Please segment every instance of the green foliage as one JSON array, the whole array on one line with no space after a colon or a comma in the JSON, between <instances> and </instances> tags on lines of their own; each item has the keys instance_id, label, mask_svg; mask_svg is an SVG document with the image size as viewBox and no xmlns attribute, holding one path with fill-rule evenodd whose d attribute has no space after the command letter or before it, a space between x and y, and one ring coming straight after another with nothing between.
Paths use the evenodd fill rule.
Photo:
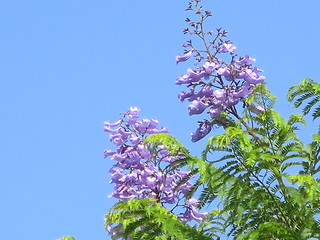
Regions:
<instances>
[{"instance_id":1,"label":"green foliage","mask_svg":"<svg viewBox=\"0 0 320 240\"><path fill-rule=\"evenodd\" d=\"M300 84L295 86L291 87L288 93L288 97L289 101L294 103L294 107L297 108L301 106L304 102L308 100L307 105L303 108L302 112L303 110L304 115L307 115L314 106L315 108L312 114L314 120L320 116L320 107L319 103L320 97L320 84L309 78L306 79L303 79Z\"/></svg>"},{"instance_id":2,"label":"green foliage","mask_svg":"<svg viewBox=\"0 0 320 240\"><path fill-rule=\"evenodd\" d=\"M303 110L304 115L292 114L287 120L272 108L276 98L262 85L258 85L251 96L244 101L243 117L234 110L233 115L235 119L224 116L224 133L212 136L207 143L203 152L201 158L192 156L186 148L175 138L168 134L156 134L148 136L145 141L151 150L157 151L160 145L181 158L168 165L166 171L186 167L190 169L190 174L180 181L181 185L194 176L196 182L186 198L191 197L194 192L201 192L199 208L212 209L204 219L199 226L191 226L182 223L180 219L153 199L133 199L126 202L118 202L106 216L106 228L110 224L118 224L119 234L112 239L145 239L219 239L224 235L233 239L276 239L291 240L320 239L320 190L318 173L320 172L320 131L313 133L311 144L304 144L298 137L299 126L308 124L304 118L314 108L312 115L314 120L320 116L319 104L320 96L320 85L310 79L304 79L301 84L291 88L288 93L289 101L294 101L294 107L298 107L307 102ZM264 110L257 114L253 114L250 110L250 106L262 106Z\"/></svg>"},{"instance_id":3,"label":"green foliage","mask_svg":"<svg viewBox=\"0 0 320 240\"><path fill-rule=\"evenodd\" d=\"M202 194L200 207L210 203L215 199L219 198L224 212L227 217L223 228L231 228L229 234L239 239L307 239L312 236L316 237L319 233L319 224L315 219L319 206L319 190L318 183L313 174L318 171L319 167L315 168L319 159L319 147L315 141L306 149L295 133L298 129L297 124L307 124L301 115L293 114L287 121L271 108L275 100L266 92L266 96L259 96L258 100L260 105L264 106L265 111L255 116L249 114L245 115L246 119L250 124L245 124L240 120L238 125L227 127L224 134L213 136L208 142L203 154L203 161L211 164L211 174L203 173L206 177L202 177L203 172L199 171L205 186ZM226 153L217 159L209 159L209 153ZM309 175L297 175L287 176L290 172L299 169L302 174L311 174ZM296 188L289 184L298 182L300 187ZM255 98L251 98L250 104L257 103ZM318 133L313 138L318 141ZM212 165L220 166L214 169Z\"/></svg>"},{"instance_id":4,"label":"green foliage","mask_svg":"<svg viewBox=\"0 0 320 240\"><path fill-rule=\"evenodd\" d=\"M199 231L189 225L183 224L177 216L171 213L159 203L157 203L155 199L147 198L141 200L134 199L124 202L118 202L110 211L106 216L105 226L108 227L109 224L119 224L119 229L121 233L111 238L114 239L128 239L129 235L133 239L178 239L185 240L190 239L198 240L212 239L202 231Z\"/></svg>"},{"instance_id":5,"label":"green foliage","mask_svg":"<svg viewBox=\"0 0 320 240\"><path fill-rule=\"evenodd\" d=\"M166 147L166 149L172 153L172 155L184 154L188 156L189 152L176 138L171 135L167 133L157 133L159 134L154 134L147 136L144 142L155 148L156 148L160 145L162 145Z\"/></svg>"},{"instance_id":6,"label":"green foliage","mask_svg":"<svg viewBox=\"0 0 320 240\"><path fill-rule=\"evenodd\" d=\"M75 240L75 238L71 236L66 236L64 237L56 240Z\"/></svg>"}]
</instances>

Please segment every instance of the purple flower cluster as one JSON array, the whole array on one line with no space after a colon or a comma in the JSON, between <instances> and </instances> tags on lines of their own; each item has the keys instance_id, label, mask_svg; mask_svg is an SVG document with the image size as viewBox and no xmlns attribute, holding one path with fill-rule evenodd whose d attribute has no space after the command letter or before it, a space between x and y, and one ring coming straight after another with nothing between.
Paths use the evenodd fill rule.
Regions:
<instances>
[{"instance_id":1,"label":"purple flower cluster","mask_svg":"<svg viewBox=\"0 0 320 240\"><path fill-rule=\"evenodd\" d=\"M208 113L212 119L220 117L220 113L233 106L250 94L253 88L258 84L264 82L265 77L258 74L263 71L251 65L255 60L247 56L238 59L234 59L231 63L227 64L222 60L217 58L212 61L208 61L196 70L188 69L186 74L183 75L176 80L176 84L181 85L186 85L189 89L188 91L184 91L179 94L179 98L182 102L186 99L191 103L188 108L189 110L189 115L201 114L208 108Z\"/></svg>"},{"instance_id":2,"label":"purple flower cluster","mask_svg":"<svg viewBox=\"0 0 320 240\"><path fill-rule=\"evenodd\" d=\"M116 151L108 150L105 151L104 156L109 157L116 162L110 170L111 178L111 183L115 184L114 192L109 197L115 197L121 201L125 201L133 198L142 199L147 197L157 199L158 202L167 207L173 204L175 209L178 206L184 207L185 211L179 215L183 221L189 221L194 220L200 222L206 213L200 213L195 209L196 205L187 203L181 206L181 200L184 199L184 195L189 192L193 185L190 180L180 185L177 184L188 175L190 171L185 171L180 169L170 170L162 170L170 163L182 157L180 156L173 156L162 144L155 149L151 149L144 143L144 139L151 134L168 132L166 128L158 129L158 121L153 119L145 119L139 120L138 114L139 110L132 106L127 113L123 113L123 117L114 123L104 122L104 130L110 134L110 141L118 147ZM109 229L113 229L110 225Z\"/></svg>"},{"instance_id":3,"label":"purple flower cluster","mask_svg":"<svg viewBox=\"0 0 320 240\"><path fill-rule=\"evenodd\" d=\"M204 122L200 122L199 128L192 135L192 142L198 141L209 133L214 120L221 118L224 112L237 116L236 110L235 106L249 95L257 84L264 83L265 77L260 75L262 71L254 66L255 59L247 55L239 57L235 53L236 48L232 42L225 39L227 32L217 28L217 33L213 40L208 42L206 37L211 36L212 32L204 32L203 27L203 21L212 14L198 6L200 0L190 2L188 10L194 10L201 20L197 22L187 19L187 21L193 30L186 28L183 32L196 35L204 42L205 50L197 50L190 40L182 46L186 48L184 56L177 55L176 62L182 62L191 58L193 54L196 59L196 65L202 61L205 63L195 69L188 68L185 74L176 79L176 84L181 85L186 85L188 90L180 93L179 98L182 102L187 99L190 103L188 109L190 115L202 114L206 111L209 117ZM194 9L193 4L196 6Z\"/></svg>"}]
</instances>

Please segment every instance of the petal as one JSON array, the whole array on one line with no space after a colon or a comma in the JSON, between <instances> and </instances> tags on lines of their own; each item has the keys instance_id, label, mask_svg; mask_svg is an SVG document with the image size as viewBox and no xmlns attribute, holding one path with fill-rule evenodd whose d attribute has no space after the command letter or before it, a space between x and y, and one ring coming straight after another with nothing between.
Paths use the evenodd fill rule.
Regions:
<instances>
[{"instance_id":1,"label":"petal","mask_svg":"<svg viewBox=\"0 0 320 240\"><path fill-rule=\"evenodd\" d=\"M188 60L192 55L193 49L192 49L188 51L182 56L180 54L176 56L176 64L180 63L178 62L183 62Z\"/></svg>"},{"instance_id":2,"label":"petal","mask_svg":"<svg viewBox=\"0 0 320 240\"><path fill-rule=\"evenodd\" d=\"M211 125L208 121L207 121L200 123L200 124L198 128L195 132L191 134L192 138L192 142L195 142L200 140L208 134L209 134L212 128Z\"/></svg>"},{"instance_id":3,"label":"petal","mask_svg":"<svg viewBox=\"0 0 320 240\"><path fill-rule=\"evenodd\" d=\"M189 115L200 114L209 106L207 103L205 103L199 99L197 100L191 101L193 102L189 105L188 110L189 108Z\"/></svg>"}]
</instances>

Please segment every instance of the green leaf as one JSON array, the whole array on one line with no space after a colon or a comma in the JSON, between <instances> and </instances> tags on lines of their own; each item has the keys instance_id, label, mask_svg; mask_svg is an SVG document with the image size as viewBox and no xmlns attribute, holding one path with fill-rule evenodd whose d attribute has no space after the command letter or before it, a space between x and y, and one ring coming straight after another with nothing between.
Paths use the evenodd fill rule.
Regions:
<instances>
[{"instance_id":1,"label":"green leaf","mask_svg":"<svg viewBox=\"0 0 320 240\"><path fill-rule=\"evenodd\" d=\"M315 107L315 109L312 114L314 120L319 117L320 117L320 107L319 103L320 99L320 84L309 78L305 79L303 79L299 85L294 86L290 88L287 96L289 101L293 103L295 108L297 108L307 101L306 105L302 110L304 115L306 115L310 112L313 107Z\"/></svg>"},{"instance_id":2,"label":"green leaf","mask_svg":"<svg viewBox=\"0 0 320 240\"><path fill-rule=\"evenodd\" d=\"M71 236L67 236L63 237L59 239L56 240L75 240L75 238Z\"/></svg>"},{"instance_id":3,"label":"green leaf","mask_svg":"<svg viewBox=\"0 0 320 240\"><path fill-rule=\"evenodd\" d=\"M146 137L146 138L144 141L145 143L155 147L157 147L160 145L161 145L165 146L167 150L171 152L173 155L182 154L189 154L189 152L176 138L171 135L167 133L159 133L155 134L152 134Z\"/></svg>"},{"instance_id":4,"label":"green leaf","mask_svg":"<svg viewBox=\"0 0 320 240\"><path fill-rule=\"evenodd\" d=\"M106 216L105 226L107 227L110 224L120 224L123 229L123 233L118 237L131 237L132 239L164 239L163 236L166 236L168 240L172 238L179 239L201 239L205 240L210 238L200 231L182 223L178 217L170 212L154 199L150 198L146 198L144 199L132 199L125 202L120 202L114 205L113 207ZM116 235L114 239L118 238Z\"/></svg>"}]
</instances>

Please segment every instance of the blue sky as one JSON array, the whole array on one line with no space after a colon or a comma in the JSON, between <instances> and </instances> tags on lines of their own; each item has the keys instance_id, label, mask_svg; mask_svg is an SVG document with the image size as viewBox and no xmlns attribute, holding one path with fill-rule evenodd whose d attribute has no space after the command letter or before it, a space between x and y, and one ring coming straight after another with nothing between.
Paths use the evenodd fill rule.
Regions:
<instances>
[{"instance_id":1,"label":"blue sky","mask_svg":"<svg viewBox=\"0 0 320 240\"><path fill-rule=\"evenodd\" d=\"M192 63L175 64L175 55L182 52L181 44L188 38L180 31L186 26L185 22L187 1L158 0L148 1L120 0L116 1L100 0L45 0L13 0L0 2L0 104L1 108L0 123L1 138L0 155L0 239L18 240L22 239L43 240L53 240L66 235L73 235L79 240L98 239L109 239L103 227L103 217L115 201L106 197L113 191L109 181L108 169L112 166L111 160L102 158L104 149L113 147L108 140L108 135L102 131L104 120L117 121L120 112L126 111L131 106L140 107L142 117L159 119L162 126L167 126L174 135L198 155L205 141L192 145L190 141L190 134L197 126L197 117L188 117L187 105L179 103L177 96L182 88L174 85L175 80ZM250 0L208 1L203 2L215 14L208 23L209 28L223 27L229 31L229 38L235 43L239 54L249 54L257 59L256 65L265 70L268 86L279 99L278 108L286 117L290 111L290 106L285 99L287 89L307 76L319 81L320 71L319 65L320 19L319 12L320 4L318 0L299 1L279 0L261 1Z\"/></svg>"}]
</instances>

